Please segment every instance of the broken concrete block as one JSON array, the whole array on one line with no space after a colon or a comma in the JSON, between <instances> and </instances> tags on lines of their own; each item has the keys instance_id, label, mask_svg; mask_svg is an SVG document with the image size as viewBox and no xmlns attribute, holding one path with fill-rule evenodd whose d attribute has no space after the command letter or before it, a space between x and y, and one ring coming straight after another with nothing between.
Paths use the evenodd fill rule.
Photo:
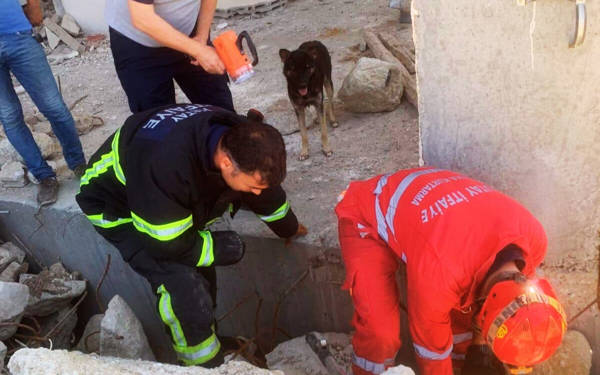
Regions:
<instances>
[{"instance_id":1,"label":"broken concrete block","mask_svg":"<svg viewBox=\"0 0 600 375\"><path fill-rule=\"evenodd\" d=\"M154 354L150 348L148 341L141 324L129 306L119 295L115 295L108 304L108 308L101 322L100 341L100 354L104 356L114 356L123 358L151 360L155 360Z\"/></svg>"},{"instance_id":2,"label":"broken concrete block","mask_svg":"<svg viewBox=\"0 0 600 375\"><path fill-rule=\"evenodd\" d=\"M533 375L562 375L566 374L573 375L589 375L592 364L592 351L589 343L583 334L577 331L567 331L564 337L561 345L555 354L546 361L534 367Z\"/></svg>"},{"instance_id":3,"label":"broken concrete block","mask_svg":"<svg viewBox=\"0 0 600 375\"><path fill-rule=\"evenodd\" d=\"M415 373L411 368L404 366L401 365L393 367L387 369L386 371L381 374L383 375L415 375Z\"/></svg>"},{"instance_id":4,"label":"broken concrete block","mask_svg":"<svg viewBox=\"0 0 600 375\"><path fill-rule=\"evenodd\" d=\"M402 78L400 73L394 65L384 61L371 58L364 57L358 60L356 65L344 80L341 88L338 93L338 97L344 102L344 107L347 111L360 113L369 112L378 112L391 111L395 109L400 105L404 88L402 82Z\"/></svg>"},{"instance_id":5,"label":"broken concrete block","mask_svg":"<svg viewBox=\"0 0 600 375\"><path fill-rule=\"evenodd\" d=\"M75 311L69 314L71 307L67 306L59 311L44 318L41 323L41 336L45 336L49 333L49 337L52 341L52 345L53 349L64 349L69 350L71 347L71 335L78 321L77 312ZM62 325L50 333L50 331L62 320Z\"/></svg>"},{"instance_id":6,"label":"broken concrete block","mask_svg":"<svg viewBox=\"0 0 600 375\"><path fill-rule=\"evenodd\" d=\"M5 344L1 341L0 342L0 370L1 372L4 368L4 360L6 356L7 352L7 348Z\"/></svg>"},{"instance_id":7,"label":"broken concrete block","mask_svg":"<svg viewBox=\"0 0 600 375\"><path fill-rule=\"evenodd\" d=\"M27 262L20 264L17 262L11 262L0 274L0 281L9 282L17 282L20 275L28 271L28 266L29 266Z\"/></svg>"},{"instance_id":8,"label":"broken concrete block","mask_svg":"<svg viewBox=\"0 0 600 375\"><path fill-rule=\"evenodd\" d=\"M73 36L78 36L81 31L81 29L74 18L68 13L63 16L60 26L70 34Z\"/></svg>"},{"instance_id":9,"label":"broken concrete block","mask_svg":"<svg viewBox=\"0 0 600 375\"><path fill-rule=\"evenodd\" d=\"M68 374L103 375L154 375L158 374L165 375L285 375L280 371L271 371L256 367L248 363L239 361L233 361L213 369L207 369L197 366L185 367L154 362L89 355L74 351L70 352L63 350L51 350L43 348L37 349L22 349L13 354L8 364L8 369L12 375L45 375Z\"/></svg>"},{"instance_id":10,"label":"broken concrete block","mask_svg":"<svg viewBox=\"0 0 600 375\"><path fill-rule=\"evenodd\" d=\"M63 29L54 21L49 18L44 19L44 24L47 28L47 32L50 31L56 35L61 40L72 49L82 53L86 48L82 45L67 32Z\"/></svg>"},{"instance_id":11,"label":"broken concrete block","mask_svg":"<svg viewBox=\"0 0 600 375\"><path fill-rule=\"evenodd\" d=\"M281 343L270 353L266 355L268 369L282 371L287 375L329 375L330 373L322 363L317 355L306 342L305 336L301 336L291 340ZM351 368L351 343L349 335L340 333L323 333L322 335L327 341L329 348L339 367L349 373Z\"/></svg>"},{"instance_id":12,"label":"broken concrete block","mask_svg":"<svg viewBox=\"0 0 600 375\"><path fill-rule=\"evenodd\" d=\"M60 42L60 38L53 32L47 27L45 27L46 39L47 37L48 44L51 50L53 50L57 47Z\"/></svg>"},{"instance_id":13,"label":"broken concrete block","mask_svg":"<svg viewBox=\"0 0 600 375\"><path fill-rule=\"evenodd\" d=\"M91 317L86 325L83 333L80 340L74 349L80 351L84 353L99 353L100 349L100 338L101 322L104 317L104 314L96 314Z\"/></svg>"},{"instance_id":14,"label":"broken concrete block","mask_svg":"<svg viewBox=\"0 0 600 375\"><path fill-rule=\"evenodd\" d=\"M10 322L19 323L22 317L29 298L29 288L26 286L18 283L10 282L0 282L0 301L10 301L10 303L0 303L0 322L5 323ZM5 327L0 327L0 340L4 340L10 338L17 330L17 326L7 326Z\"/></svg>"},{"instance_id":15,"label":"broken concrete block","mask_svg":"<svg viewBox=\"0 0 600 375\"><path fill-rule=\"evenodd\" d=\"M0 183L3 187L10 188L18 188L26 186L28 182L23 165L17 161L13 161L5 164L0 171Z\"/></svg>"},{"instance_id":16,"label":"broken concrete block","mask_svg":"<svg viewBox=\"0 0 600 375\"><path fill-rule=\"evenodd\" d=\"M26 254L24 251L17 246L11 242L6 242L0 245L0 253L1 255L3 250L8 252L12 256L16 257L17 262L21 263L25 260Z\"/></svg>"},{"instance_id":17,"label":"broken concrete block","mask_svg":"<svg viewBox=\"0 0 600 375\"><path fill-rule=\"evenodd\" d=\"M86 287L86 281L74 280L64 280L55 276L46 270L37 275L25 274L20 275L19 282L30 287L30 292L29 300L25 312L25 316L46 316L56 312L68 306L73 298L79 297L84 291Z\"/></svg>"}]
</instances>

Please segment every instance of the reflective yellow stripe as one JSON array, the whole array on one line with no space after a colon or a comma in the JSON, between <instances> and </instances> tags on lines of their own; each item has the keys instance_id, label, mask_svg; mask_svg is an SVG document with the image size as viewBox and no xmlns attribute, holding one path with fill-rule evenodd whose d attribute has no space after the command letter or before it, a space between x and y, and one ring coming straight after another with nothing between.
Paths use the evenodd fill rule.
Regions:
<instances>
[{"instance_id":1,"label":"reflective yellow stripe","mask_svg":"<svg viewBox=\"0 0 600 375\"><path fill-rule=\"evenodd\" d=\"M94 163L91 167L86 170L80 181L80 187L89 184L90 180L97 177L101 174L107 171L109 167L113 166L113 160L112 153L108 153L101 156L100 160Z\"/></svg>"},{"instance_id":2,"label":"reflective yellow stripe","mask_svg":"<svg viewBox=\"0 0 600 375\"><path fill-rule=\"evenodd\" d=\"M93 225L98 226L104 228L112 228L124 224L132 222L132 218L119 218L113 221L107 220L104 218L103 214L98 214L94 215L85 215L91 221Z\"/></svg>"},{"instance_id":3,"label":"reflective yellow stripe","mask_svg":"<svg viewBox=\"0 0 600 375\"><path fill-rule=\"evenodd\" d=\"M214 261L213 241L211 233L208 231L199 231L199 235L203 238L202 252L198 262L196 266L199 267L207 267L211 265Z\"/></svg>"},{"instance_id":4,"label":"reflective yellow stripe","mask_svg":"<svg viewBox=\"0 0 600 375\"><path fill-rule=\"evenodd\" d=\"M159 313L163 322L168 326L171 332L172 336L174 342L176 347L186 347L187 343L181 325L174 312L172 308L171 297L166 289L163 283L157 290L157 294L161 295L159 302Z\"/></svg>"},{"instance_id":5,"label":"reflective yellow stripe","mask_svg":"<svg viewBox=\"0 0 600 375\"><path fill-rule=\"evenodd\" d=\"M287 214L290 208L289 202L287 200L285 203L274 212L272 214L263 216L259 215L258 215L260 219L266 222L273 222L284 218Z\"/></svg>"},{"instance_id":6,"label":"reflective yellow stripe","mask_svg":"<svg viewBox=\"0 0 600 375\"><path fill-rule=\"evenodd\" d=\"M189 366L202 364L214 358L220 349L220 343L214 332L214 326L213 329L213 334L208 338L199 344L194 346L184 347L174 345L174 349L176 352L178 359L182 361L185 364Z\"/></svg>"},{"instance_id":7,"label":"reflective yellow stripe","mask_svg":"<svg viewBox=\"0 0 600 375\"><path fill-rule=\"evenodd\" d=\"M124 174L120 165L119 152L119 148L118 150L119 145L120 129L118 129L113 138L112 144L111 144L114 163L113 168L115 172L115 175L120 182L124 185L126 184L126 180Z\"/></svg>"},{"instance_id":8,"label":"reflective yellow stripe","mask_svg":"<svg viewBox=\"0 0 600 375\"><path fill-rule=\"evenodd\" d=\"M170 223L157 225L149 223L137 215L132 211L131 214L135 228L139 231L147 234L156 239L163 241L168 241L177 237L193 226L193 219L191 214L186 218Z\"/></svg>"}]
</instances>

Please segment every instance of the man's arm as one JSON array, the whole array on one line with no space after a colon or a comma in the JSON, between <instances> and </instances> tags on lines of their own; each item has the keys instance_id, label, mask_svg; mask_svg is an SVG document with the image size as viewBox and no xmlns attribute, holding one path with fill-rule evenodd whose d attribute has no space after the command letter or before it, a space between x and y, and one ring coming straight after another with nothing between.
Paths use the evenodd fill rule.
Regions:
<instances>
[{"instance_id":1,"label":"man's arm","mask_svg":"<svg viewBox=\"0 0 600 375\"><path fill-rule=\"evenodd\" d=\"M136 28L145 33L164 46L171 48L184 53L192 57L194 65L199 65L210 74L223 74L225 69L223 64L217 55L213 47L208 46L205 41L201 43L197 40L190 38L176 29L154 12L154 4L146 4L131 0L128 1L132 23Z\"/></svg>"},{"instance_id":2,"label":"man's arm","mask_svg":"<svg viewBox=\"0 0 600 375\"><path fill-rule=\"evenodd\" d=\"M202 43L207 43L209 36L210 29L213 19L217 3L217 0L201 0L201 6L199 12L197 21L196 34L194 37L194 39Z\"/></svg>"},{"instance_id":3,"label":"man's arm","mask_svg":"<svg viewBox=\"0 0 600 375\"><path fill-rule=\"evenodd\" d=\"M26 16L29 20L32 25L37 26L41 24L43 20L43 13L40 4L40 0L27 0L27 4L23 8L24 12Z\"/></svg>"}]
</instances>

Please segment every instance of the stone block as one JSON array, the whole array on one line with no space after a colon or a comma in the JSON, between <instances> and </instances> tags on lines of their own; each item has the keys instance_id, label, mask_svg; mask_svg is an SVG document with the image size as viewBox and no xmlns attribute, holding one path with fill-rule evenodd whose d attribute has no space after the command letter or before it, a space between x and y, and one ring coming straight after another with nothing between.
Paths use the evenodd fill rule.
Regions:
<instances>
[{"instance_id":1,"label":"stone block","mask_svg":"<svg viewBox=\"0 0 600 375\"><path fill-rule=\"evenodd\" d=\"M393 64L376 59L363 57L358 61L356 65L344 80L341 88L338 93L338 97L344 102L344 107L347 111L360 113L367 112L378 112L391 111L397 108L400 104L404 88L402 83L402 79L400 74Z\"/></svg>"},{"instance_id":2,"label":"stone block","mask_svg":"<svg viewBox=\"0 0 600 375\"><path fill-rule=\"evenodd\" d=\"M17 161L12 161L5 164L0 171L0 183L3 187L10 188L18 188L26 186L28 182L23 165Z\"/></svg>"},{"instance_id":3,"label":"stone block","mask_svg":"<svg viewBox=\"0 0 600 375\"><path fill-rule=\"evenodd\" d=\"M110 301L104 317L101 322L100 341L100 354L106 356L113 356L123 358L151 360L155 360L154 354L150 348L148 341L141 324L129 306L119 295L115 295Z\"/></svg>"},{"instance_id":4,"label":"stone block","mask_svg":"<svg viewBox=\"0 0 600 375\"><path fill-rule=\"evenodd\" d=\"M206 369L198 366L184 367L154 362L89 355L78 352L70 352L63 350L51 350L43 348L37 349L21 349L12 356L8 364L8 368L12 375L45 375L68 374L103 375L154 375L158 374L165 375L285 375L280 371L272 371L256 367L248 363L240 361L232 361L214 369Z\"/></svg>"},{"instance_id":5,"label":"stone block","mask_svg":"<svg viewBox=\"0 0 600 375\"><path fill-rule=\"evenodd\" d=\"M100 353L100 338L101 322L104 317L104 314L96 314L91 317L86 325L83 333L75 349L84 353Z\"/></svg>"},{"instance_id":6,"label":"stone block","mask_svg":"<svg viewBox=\"0 0 600 375\"><path fill-rule=\"evenodd\" d=\"M56 312L69 305L72 299L78 297L85 291L86 285L86 281L76 280L65 280L58 278L46 271L42 271L39 275L25 274L20 275L19 282L30 287L31 291L25 312L25 316L46 316Z\"/></svg>"},{"instance_id":7,"label":"stone block","mask_svg":"<svg viewBox=\"0 0 600 375\"><path fill-rule=\"evenodd\" d=\"M77 36L81 33L81 29L76 20L68 13L63 16L60 26L70 34L73 36Z\"/></svg>"},{"instance_id":8,"label":"stone block","mask_svg":"<svg viewBox=\"0 0 600 375\"><path fill-rule=\"evenodd\" d=\"M5 323L9 322L18 323L20 322L29 298L29 290L27 286L18 283L8 282L0 282L0 304L0 322ZM6 327L0 327L0 340L5 340L11 337L17 330L17 326L8 326ZM8 303L4 301L10 301Z\"/></svg>"}]
</instances>

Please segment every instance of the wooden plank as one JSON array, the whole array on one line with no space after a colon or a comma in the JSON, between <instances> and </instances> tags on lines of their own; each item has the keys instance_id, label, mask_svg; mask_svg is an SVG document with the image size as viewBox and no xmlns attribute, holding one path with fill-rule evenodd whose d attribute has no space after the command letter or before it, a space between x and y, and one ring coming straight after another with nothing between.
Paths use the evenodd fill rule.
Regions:
<instances>
[{"instance_id":1,"label":"wooden plank","mask_svg":"<svg viewBox=\"0 0 600 375\"><path fill-rule=\"evenodd\" d=\"M394 35L388 32L382 32L378 34L381 41L388 50L406 67L410 74L415 74L415 61L414 55L407 50L402 44L400 40Z\"/></svg>"},{"instance_id":2,"label":"wooden plank","mask_svg":"<svg viewBox=\"0 0 600 375\"><path fill-rule=\"evenodd\" d=\"M44 25L55 34L68 46L72 49L77 51L82 54L85 50L85 47L74 38L70 34L57 24L48 18L44 19Z\"/></svg>"},{"instance_id":3,"label":"wooden plank","mask_svg":"<svg viewBox=\"0 0 600 375\"><path fill-rule=\"evenodd\" d=\"M388 50L385 47L376 34L369 30L363 29L363 37L366 43L373 53L376 58L390 63L397 67L400 72L404 86L404 92L407 99L414 107L418 109L418 96L415 76L411 75L402 63Z\"/></svg>"}]
</instances>

